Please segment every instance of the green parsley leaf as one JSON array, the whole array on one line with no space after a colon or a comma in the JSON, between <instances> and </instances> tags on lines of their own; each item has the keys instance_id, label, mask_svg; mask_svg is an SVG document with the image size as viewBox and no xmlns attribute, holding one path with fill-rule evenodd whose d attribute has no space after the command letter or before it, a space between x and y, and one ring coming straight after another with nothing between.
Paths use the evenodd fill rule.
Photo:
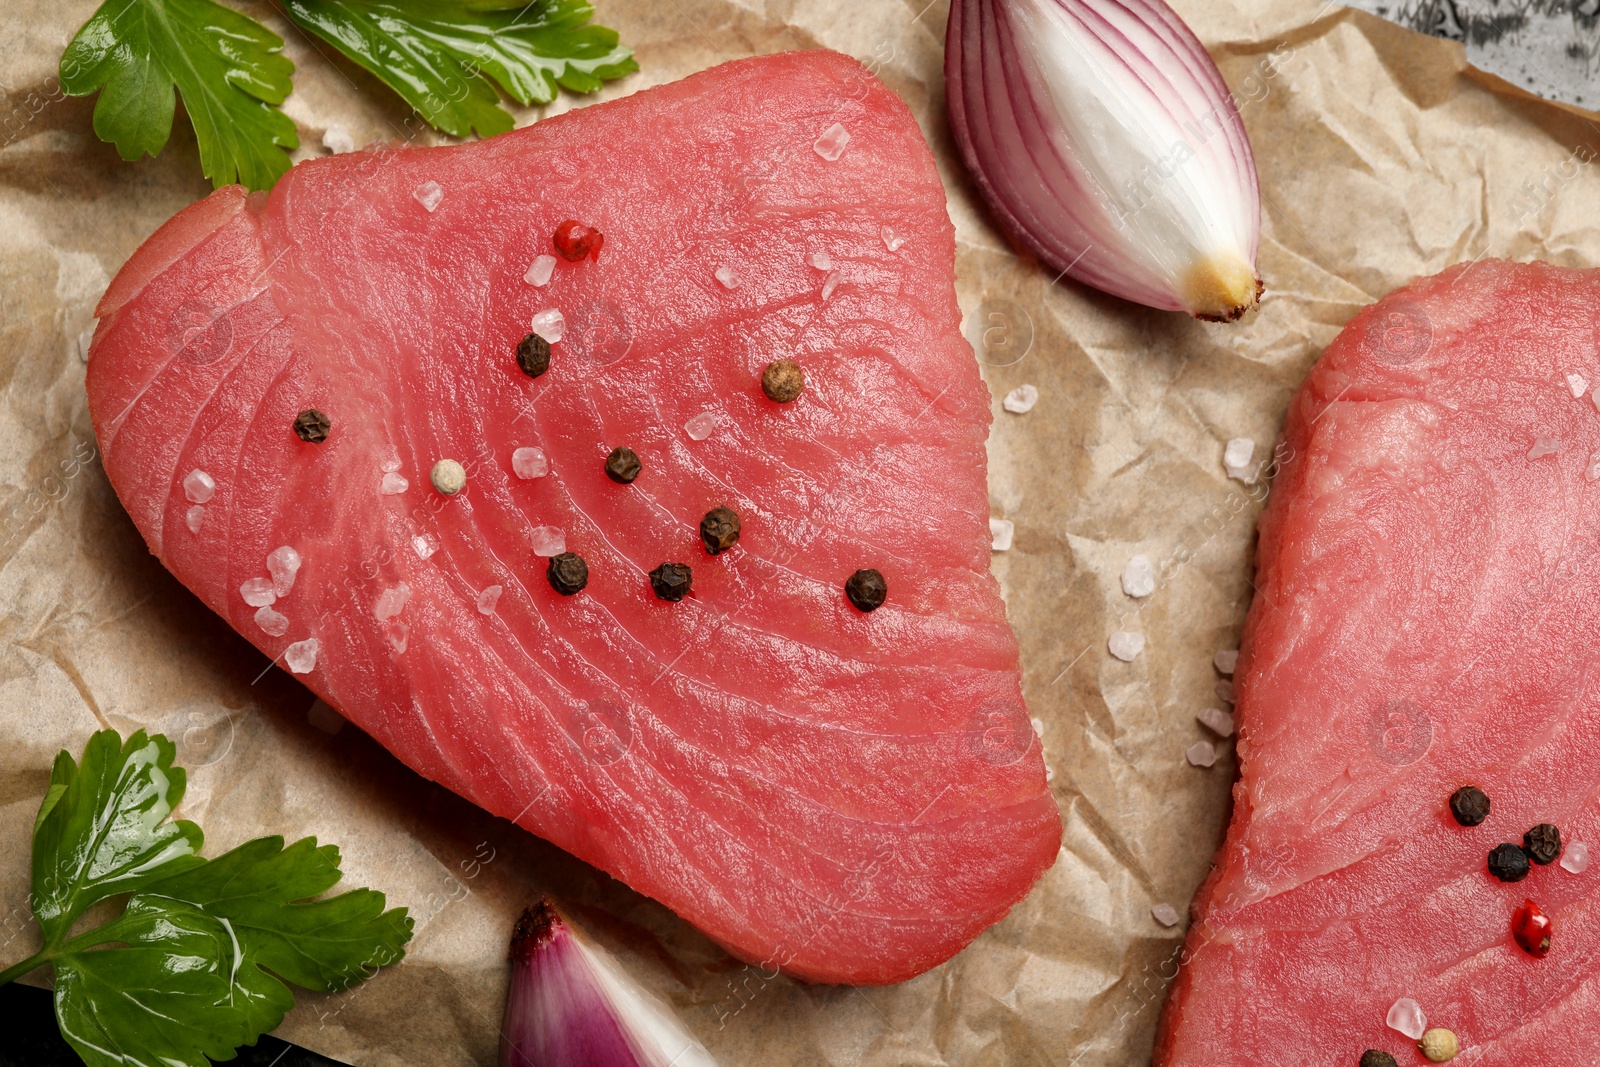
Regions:
<instances>
[{"instance_id":1,"label":"green parsley leaf","mask_svg":"<svg viewBox=\"0 0 1600 1067\"><path fill-rule=\"evenodd\" d=\"M86 95L100 89L93 122L98 137L115 144L124 160L159 154L170 133L175 109L174 85L181 94L197 137L203 172L218 187L240 181L254 189L268 188L290 165L285 150L299 145L294 123L278 108L291 89L292 62L280 54L283 41L255 20L210 0L106 0L68 45L60 64L61 85L69 95Z\"/></svg>"},{"instance_id":2,"label":"green parsley leaf","mask_svg":"<svg viewBox=\"0 0 1600 1067\"><path fill-rule=\"evenodd\" d=\"M326 992L343 989L365 979L378 967L397 961L411 935L412 921L402 907L386 911L383 893L358 888L328 899L311 900L340 881L338 847L317 845L315 838L304 838L285 848L281 836L258 838L198 867L156 884L150 891L200 905L207 913L229 920L247 956L284 979L302 987Z\"/></svg>"},{"instance_id":3,"label":"green parsley leaf","mask_svg":"<svg viewBox=\"0 0 1600 1067\"><path fill-rule=\"evenodd\" d=\"M163 736L148 737L140 730L124 743L115 731L107 730L92 735L79 766L64 750L56 756L48 790L35 824L31 906L48 948L61 943L78 917L92 904L114 894L134 891L158 879L203 862L196 856L204 838L198 826L188 821L164 822L186 790L186 772L172 765L176 748Z\"/></svg>"},{"instance_id":4,"label":"green parsley leaf","mask_svg":"<svg viewBox=\"0 0 1600 1067\"><path fill-rule=\"evenodd\" d=\"M209 1067L206 1058L229 1059L236 1048L275 1028L294 1001L289 990L240 952L238 939L228 923L188 903L156 896L133 896L121 917L95 930L95 939L121 943L114 947L67 952L54 957L56 1014L63 1036L89 1066Z\"/></svg>"},{"instance_id":5,"label":"green parsley leaf","mask_svg":"<svg viewBox=\"0 0 1600 1067\"><path fill-rule=\"evenodd\" d=\"M323 39L389 85L434 126L456 136L497 134L513 128L513 117L501 107L495 84L523 105L550 103L559 86L585 94L638 68L629 50L619 46L616 30L586 24L594 11L588 0L480 0L448 4L422 0L282 0L292 21Z\"/></svg>"},{"instance_id":6,"label":"green parsley leaf","mask_svg":"<svg viewBox=\"0 0 1600 1067\"><path fill-rule=\"evenodd\" d=\"M46 940L41 952L0 972L1 984L48 962L55 968L55 1009L63 1035L90 1067L207 1067L207 1058L224 1059L278 1025L294 1001L287 983L328 993L348 988L402 957L414 925L404 908L386 909L384 894L359 888L321 899L341 879L338 848L306 838L285 847L282 837L258 838L209 861L196 855L203 836L194 823L167 820L184 793L185 771L172 765L176 749L166 737L137 732L125 742L113 730L93 734L79 763L59 753L35 825L32 907ZM73 926L91 904L119 893L132 893L118 918L69 938Z\"/></svg>"}]
</instances>

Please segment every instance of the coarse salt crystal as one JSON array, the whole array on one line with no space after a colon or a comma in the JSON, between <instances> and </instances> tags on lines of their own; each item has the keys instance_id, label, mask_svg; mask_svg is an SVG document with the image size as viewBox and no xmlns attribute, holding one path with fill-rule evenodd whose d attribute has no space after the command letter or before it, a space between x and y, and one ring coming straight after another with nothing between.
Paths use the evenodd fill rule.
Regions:
<instances>
[{"instance_id":1,"label":"coarse salt crystal","mask_svg":"<svg viewBox=\"0 0 1600 1067\"><path fill-rule=\"evenodd\" d=\"M991 518L989 522L989 526L993 551L1000 552L1008 551L1012 548L1014 536L1014 524L1011 520Z\"/></svg>"},{"instance_id":2,"label":"coarse salt crystal","mask_svg":"<svg viewBox=\"0 0 1600 1067\"><path fill-rule=\"evenodd\" d=\"M1126 564L1121 576L1122 588L1126 595L1137 598L1147 597L1155 591L1156 577L1152 563L1148 557L1142 554L1131 557Z\"/></svg>"},{"instance_id":3,"label":"coarse salt crystal","mask_svg":"<svg viewBox=\"0 0 1600 1067\"><path fill-rule=\"evenodd\" d=\"M356 146L353 137L342 127L338 125L330 125L325 132L321 140L324 147L334 154L344 154L354 151Z\"/></svg>"},{"instance_id":4,"label":"coarse salt crystal","mask_svg":"<svg viewBox=\"0 0 1600 1067\"><path fill-rule=\"evenodd\" d=\"M410 626L397 618L386 623L384 630L386 639L395 652L404 653L408 645Z\"/></svg>"},{"instance_id":5,"label":"coarse salt crystal","mask_svg":"<svg viewBox=\"0 0 1600 1067\"><path fill-rule=\"evenodd\" d=\"M554 308L546 308L534 314L530 323L531 331L552 344L562 341L565 323L563 312Z\"/></svg>"},{"instance_id":6,"label":"coarse salt crystal","mask_svg":"<svg viewBox=\"0 0 1600 1067\"><path fill-rule=\"evenodd\" d=\"M441 201L444 194L440 185L435 181L431 180L420 185L414 190L413 195L418 202L430 213L434 212Z\"/></svg>"},{"instance_id":7,"label":"coarse salt crystal","mask_svg":"<svg viewBox=\"0 0 1600 1067\"><path fill-rule=\"evenodd\" d=\"M1588 381L1582 376L1575 373L1570 373L1566 376L1566 380L1569 390L1574 398L1581 398L1588 389Z\"/></svg>"},{"instance_id":8,"label":"coarse salt crystal","mask_svg":"<svg viewBox=\"0 0 1600 1067\"><path fill-rule=\"evenodd\" d=\"M560 527L550 526L537 526L531 532L530 539L533 553L540 557L553 557L566 551L565 531Z\"/></svg>"},{"instance_id":9,"label":"coarse salt crystal","mask_svg":"<svg viewBox=\"0 0 1600 1067\"><path fill-rule=\"evenodd\" d=\"M183 487L186 495L190 502L198 504L205 504L213 497L215 490L215 481L206 471L197 468L189 472L183 480Z\"/></svg>"},{"instance_id":10,"label":"coarse salt crystal","mask_svg":"<svg viewBox=\"0 0 1600 1067\"><path fill-rule=\"evenodd\" d=\"M202 505L193 505L186 511L186 523L192 534L198 534L204 521L205 509Z\"/></svg>"},{"instance_id":11,"label":"coarse salt crystal","mask_svg":"<svg viewBox=\"0 0 1600 1067\"><path fill-rule=\"evenodd\" d=\"M1235 703L1235 694L1234 685L1232 681L1228 679L1221 679L1216 682L1214 686L1214 691L1218 698L1226 703L1231 704Z\"/></svg>"},{"instance_id":12,"label":"coarse salt crystal","mask_svg":"<svg viewBox=\"0 0 1600 1067\"><path fill-rule=\"evenodd\" d=\"M1196 714L1197 720L1206 727L1224 738L1232 736L1235 730L1235 721L1233 715L1216 708L1204 708Z\"/></svg>"},{"instance_id":13,"label":"coarse salt crystal","mask_svg":"<svg viewBox=\"0 0 1600 1067\"><path fill-rule=\"evenodd\" d=\"M1211 767L1216 763L1217 755L1215 747L1212 743L1205 741L1199 741L1188 748L1185 753L1185 758L1189 764L1196 767L1207 768Z\"/></svg>"},{"instance_id":14,"label":"coarse salt crystal","mask_svg":"<svg viewBox=\"0 0 1600 1067\"><path fill-rule=\"evenodd\" d=\"M721 265L714 272L714 277L725 289L732 290L737 288L740 283L740 279L737 273L730 267L726 265Z\"/></svg>"},{"instance_id":15,"label":"coarse salt crystal","mask_svg":"<svg viewBox=\"0 0 1600 1067\"><path fill-rule=\"evenodd\" d=\"M1239 654L1238 649L1225 649L1215 652L1213 660L1215 669L1220 673L1226 675L1232 675L1235 671Z\"/></svg>"},{"instance_id":16,"label":"coarse salt crystal","mask_svg":"<svg viewBox=\"0 0 1600 1067\"><path fill-rule=\"evenodd\" d=\"M1560 864L1562 868L1573 874L1581 874L1586 870L1589 860L1587 845L1580 841L1572 841L1567 844L1563 852Z\"/></svg>"},{"instance_id":17,"label":"coarse salt crystal","mask_svg":"<svg viewBox=\"0 0 1600 1067\"><path fill-rule=\"evenodd\" d=\"M308 638L302 641L291 644L284 652L284 662L293 674L307 674L315 668L320 644L316 638Z\"/></svg>"},{"instance_id":18,"label":"coarse salt crystal","mask_svg":"<svg viewBox=\"0 0 1600 1067\"><path fill-rule=\"evenodd\" d=\"M537 287L543 287L550 281L557 262L555 257L550 255L536 256L524 275L525 282Z\"/></svg>"},{"instance_id":19,"label":"coarse salt crystal","mask_svg":"<svg viewBox=\"0 0 1600 1067\"><path fill-rule=\"evenodd\" d=\"M818 137L813 146L815 151L823 160L831 162L840 158L851 138L849 133L842 124L836 123L829 127Z\"/></svg>"},{"instance_id":20,"label":"coarse salt crystal","mask_svg":"<svg viewBox=\"0 0 1600 1067\"><path fill-rule=\"evenodd\" d=\"M263 606L256 611L254 619L259 628L268 635L276 637L285 634L289 626L289 619L269 606Z\"/></svg>"},{"instance_id":21,"label":"coarse salt crystal","mask_svg":"<svg viewBox=\"0 0 1600 1067\"><path fill-rule=\"evenodd\" d=\"M887 249L892 252L896 251L904 245L906 238L897 235L894 229L888 225L882 225L880 233L883 241Z\"/></svg>"},{"instance_id":22,"label":"coarse salt crystal","mask_svg":"<svg viewBox=\"0 0 1600 1067\"><path fill-rule=\"evenodd\" d=\"M254 607L270 606L277 598L273 583L270 579L258 577L244 581L240 587L240 593L247 605Z\"/></svg>"},{"instance_id":23,"label":"coarse salt crystal","mask_svg":"<svg viewBox=\"0 0 1600 1067\"><path fill-rule=\"evenodd\" d=\"M514 449L511 459L513 472L521 479L526 480L541 478L547 475L549 468L547 456L540 447L526 446Z\"/></svg>"},{"instance_id":24,"label":"coarse salt crystal","mask_svg":"<svg viewBox=\"0 0 1600 1067\"><path fill-rule=\"evenodd\" d=\"M1008 392L1002 402L1002 406L1006 411L1016 414L1024 414L1032 410L1039 398L1039 392L1036 386L1028 383L1015 388Z\"/></svg>"},{"instance_id":25,"label":"coarse salt crystal","mask_svg":"<svg viewBox=\"0 0 1600 1067\"><path fill-rule=\"evenodd\" d=\"M1138 632L1118 631L1111 634L1108 640L1108 651L1115 657L1125 662L1130 662L1137 658L1143 650L1146 639L1144 634Z\"/></svg>"},{"instance_id":26,"label":"coarse salt crystal","mask_svg":"<svg viewBox=\"0 0 1600 1067\"><path fill-rule=\"evenodd\" d=\"M401 582L395 586L385 589L377 598L374 605L374 615L380 622L389 619L399 614L407 604L411 591L407 583Z\"/></svg>"},{"instance_id":27,"label":"coarse salt crystal","mask_svg":"<svg viewBox=\"0 0 1600 1067\"><path fill-rule=\"evenodd\" d=\"M1030 722L1036 735L1042 738L1044 733L1044 725L1041 719L1037 717L1031 717Z\"/></svg>"},{"instance_id":28,"label":"coarse salt crystal","mask_svg":"<svg viewBox=\"0 0 1600 1067\"><path fill-rule=\"evenodd\" d=\"M267 569L272 578L275 592L279 598L288 594L292 588L302 561L300 554L292 547L286 545L273 550L266 558Z\"/></svg>"},{"instance_id":29,"label":"coarse salt crystal","mask_svg":"<svg viewBox=\"0 0 1600 1067\"><path fill-rule=\"evenodd\" d=\"M402 465L400 459L391 456L381 461L380 466L380 470L384 473L390 473L399 471Z\"/></svg>"},{"instance_id":30,"label":"coarse salt crystal","mask_svg":"<svg viewBox=\"0 0 1600 1067\"><path fill-rule=\"evenodd\" d=\"M828 274L824 281L821 292L821 298L825 303L831 296L840 282L841 274L837 271L833 271Z\"/></svg>"},{"instance_id":31,"label":"coarse salt crystal","mask_svg":"<svg viewBox=\"0 0 1600 1067\"><path fill-rule=\"evenodd\" d=\"M1412 998L1400 998L1395 1001L1389 1010L1386 1019L1387 1026L1414 1040L1419 1040L1427 1029L1427 1020L1419 1003Z\"/></svg>"},{"instance_id":32,"label":"coarse salt crystal","mask_svg":"<svg viewBox=\"0 0 1600 1067\"><path fill-rule=\"evenodd\" d=\"M1224 449L1223 461L1226 473L1230 477L1247 484L1255 481L1255 474L1252 462L1255 450L1255 442L1248 438L1235 438L1228 441Z\"/></svg>"},{"instance_id":33,"label":"coarse salt crystal","mask_svg":"<svg viewBox=\"0 0 1600 1067\"><path fill-rule=\"evenodd\" d=\"M831 256L825 252L815 252L807 255L806 260L807 264L816 269L829 272L832 268Z\"/></svg>"},{"instance_id":34,"label":"coarse salt crystal","mask_svg":"<svg viewBox=\"0 0 1600 1067\"><path fill-rule=\"evenodd\" d=\"M409 487L409 481L399 473L389 472L384 474L380 483L380 493L387 495L397 495L405 493Z\"/></svg>"},{"instance_id":35,"label":"coarse salt crystal","mask_svg":"<svg viewBox=\"0 0 1600 1067\"><path fill-rule=\"evenodd\" d=\"M1596 451L1590 458L1587 466L1585 472L1586 479L1592 482L1600 479L1600 451ZM1600 394L1599 390L1596 394Z\"/></svg>"},{"instance_id":36,"label":"coarse salt crystal","mask_svg":"<svg viewBox=\"0 0 1600 1067\"><path fill-rule=\"evenodd\" d=\"M438 539L431 534L420 534L412 537L412 546L419 558L426 560L436 553L440 546Z\"/></svg>"},{"instance_id":37,"label":"coarse salt crystal","mask_svg":"<svg viewBox=\"0 0 1600 1067\"><path fill-rule=\"evenodd\" d=\"M1535 460L1560 452L1560 443L1558 439L1541 437L1536 439L1526 455L1529 460Z\"/></svg>"},{"instance_id":38,"label":"coarse salt crystal","mask_svg":"<svg viewBox=\"0 0 1600 1067\"><path fill-rule=\"evenodd\" d=\"M1161 903L1151 907L1151 913L1154 919L1163 926L1170 928L1176 926L1180 921L1180 915L1172 905L1165 903Z\"/></svg>"},{"instance_id":39,"label":"coarse salt crystal","mask_svg":"<svg viewBox=\"0 0 1600 1067\"><path fill-rule=\"evenodd\" d=\"M708 438L714 430L718 421L717 416L710 412L702 412L687 420L683 427L686 433L692 440L702 441Z\"/></svg>"},{"instance_id":40,"label":"coarse salt crystal","mask_svg":"<svg viewBox=\"0 0 1600 1067\"><path fill-rule=\"evenodd\" d=\"M498 601L503 591L503 586L496 584L487 587L479 593L477 600L477 610L484 615L491 615L495 612Z\"/></svg>"}]
</instances>

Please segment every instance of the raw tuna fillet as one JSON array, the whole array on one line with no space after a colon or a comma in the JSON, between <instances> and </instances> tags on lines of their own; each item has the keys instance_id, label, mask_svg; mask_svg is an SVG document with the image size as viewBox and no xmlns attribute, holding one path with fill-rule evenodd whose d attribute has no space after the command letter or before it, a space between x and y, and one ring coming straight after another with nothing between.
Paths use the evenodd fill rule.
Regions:
<instances>
[{"instance_id":1,"label":"raw tuna fillet","mask_svg":"<svg viewBox=\"0 0 1600 1067\"><path fill-rule=\"evenodd\" d=\"M206 604L412 767L662 901L742 957L818 981L886 984L943 962L1026 894L1057 854L1061 826L1020 691L1018 653L989 564L984 448L990 400L957 326L952 230L934 163L907 108L854 61L832 53L807 52L752 59L465 147L361 153L300 164L267 197L225 188L172 219L123 269L104 298L88 375L92 415L112 483L153 551ZM764 366L783 356L803 366L804 392L790 404L769 401L759 384ZM699 540L701 516L721 505L739 513L742 539L714 557ZM569 218L602 233L600 251L576 262L554 255L553 234ZM547 558L565 549L588 561L588 587L565 597L546 579ZM868 614L846 599L845 580L864 567L885 576L888 601ZM657 598L648 574L665 561L690 564L693 592L679 603ZM547 373L530 378L514 356L531 325L554 345ZM445 457L465 467L468 488L452 498L432 488L429 471ZM606 476L607 453L620 446L636 451L643 470L630 485ZM327 440L308 444L291 427L310 408L329 417Z\"/></svg>"},{"instance_id":2,"label":"raw tuna fillet","mask_svg":"<svg viewBox=\"0 0 1600 1067\"><path fill-rule=\"evenodd\" d=\"M1415 1000L1430 1027L1452 1030L1473 1067L1600 1063L1600 868L1584 870L1586 852L1600 841L1600 464L1600 415L1591 386L1600 380L1600 272L1488 261L1418 281L1360 313L1327 350L1291 405L1272 498L1261 523L1257 581L1236 676L1241 766L1231 825L1215 869L1201 892L1154 1059L1163 1067L1355 1064L1367 1048L1390 1052L1402 1064L1425 1063L1412 1038L1385 1023L1397 1000ZM1510 885L1488 873L1489 850L1544 822L1560 828L1567 854ZM1530 898L1554 918L1549 955L1536 959L1513 939L1513 915ZM1457 824L1449 809L1450 794L1471 783L1491 798L1488 819L1473 828Z\"/></svg>"}]
</instances>

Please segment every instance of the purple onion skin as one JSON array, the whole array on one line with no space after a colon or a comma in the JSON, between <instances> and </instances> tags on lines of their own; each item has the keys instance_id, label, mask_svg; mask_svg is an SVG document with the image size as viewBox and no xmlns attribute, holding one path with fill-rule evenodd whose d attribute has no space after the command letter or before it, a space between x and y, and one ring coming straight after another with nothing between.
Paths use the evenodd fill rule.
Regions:
<instances>
[{"instance_id":1,"label":"purple onion skin","mask_svg":"<svg viewBox=\"0 0 1600 1067\"><path fill-rule=\"evenodd\" d=\"M547 903L525 911L513 936L511 954L513 971L501 1036L499 1067L646 1067L634 1051L569 927Z\"/></svg>"},{"instance_id":2,"label":"purple onion skin","mask_svg":"<svg viewBox=\"0 0 1600 1067\"><path fill-rule=\"evenodd\" d=\"M1254 267L1259 241L1260 196L1254 158L1237 106L1214 63L1190 29L1163 0L1050 0L1119 55L1138 55L1140 80L1176 103L1177 113L1202 117L1219 132L1194 139L1233 198L1229 208L1247 221L1238 252L1247 272L1242 282L1235 271L1228 294L1208 300L1118 252L1117 233L1083 168L1045 141L1051 118L1022 75L1023 55L1017 40L1016 0L952 0L947 30L945 68L949 116L956 143L979 192L1004 232L1051 271L1125 299L1164 310L1185 311L1203 318L1233 319L1255 303L1261 288ZM1101 13L1136 20L1141 30L1136 38L1122 34Z\"/></svg>"}]
</instances>

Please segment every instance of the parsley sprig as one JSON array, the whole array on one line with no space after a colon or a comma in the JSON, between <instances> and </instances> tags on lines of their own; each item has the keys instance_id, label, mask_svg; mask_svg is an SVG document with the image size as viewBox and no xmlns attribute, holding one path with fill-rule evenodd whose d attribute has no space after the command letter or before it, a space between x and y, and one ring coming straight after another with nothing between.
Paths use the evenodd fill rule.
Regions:
<instances>
[{"instance_id":1,"label":"parsley sprig","mask_svg":"<svg viewBox=\"0 0 1600 1067\"><path fill-rule=\"evenodd\" d=\"M59 752L34 828L31 906L45 943L39 953L0 972L0 985L47 963L54 967L56 1015L63 1035L90 1067L157 1063L173 1067L207 1067L206 1057L224 1059L278 1025L294 1001L287 983L327 993L347 988L402 957L413 925L404 908L386 909L383 894L365 888L322 897L340 878L338 848L306 838L286 846L281 836L255 839L210 860L198 856L204 835L193 822L168 818L183 796L187 780L168 738L139 731L126 740L107 729L91 736L80 763ZM119 916L74 936L73 928L95 902L130 893Z\"/></svg>"},{"instance_id":2,"label":"parsley sprig","mask_svg":"<svg viewBox=\"0 0 1600 1067\"><path fill-rule=\"evenodd\" d=\"M257 190L270 187L290 166L287 152L300 144L294 124L279 108L291 90L292 62L281 53L284 41L254 19L212 0L105 0L65 50L61 63L62 88L73 96L101 92L94 111L94 131L129 160L160 153L170 135L179 94L194 126L204 173L217 187L237 181ZM550 103L559 88L587 94L639 67L614 30L589 24L594 7L583 0L279 0L292 24L324 41L389 85L433 127L455 136L488 135L511 129L514 119L501 105L500 91L525 105Z\"/></svg>"}]
</instances>

